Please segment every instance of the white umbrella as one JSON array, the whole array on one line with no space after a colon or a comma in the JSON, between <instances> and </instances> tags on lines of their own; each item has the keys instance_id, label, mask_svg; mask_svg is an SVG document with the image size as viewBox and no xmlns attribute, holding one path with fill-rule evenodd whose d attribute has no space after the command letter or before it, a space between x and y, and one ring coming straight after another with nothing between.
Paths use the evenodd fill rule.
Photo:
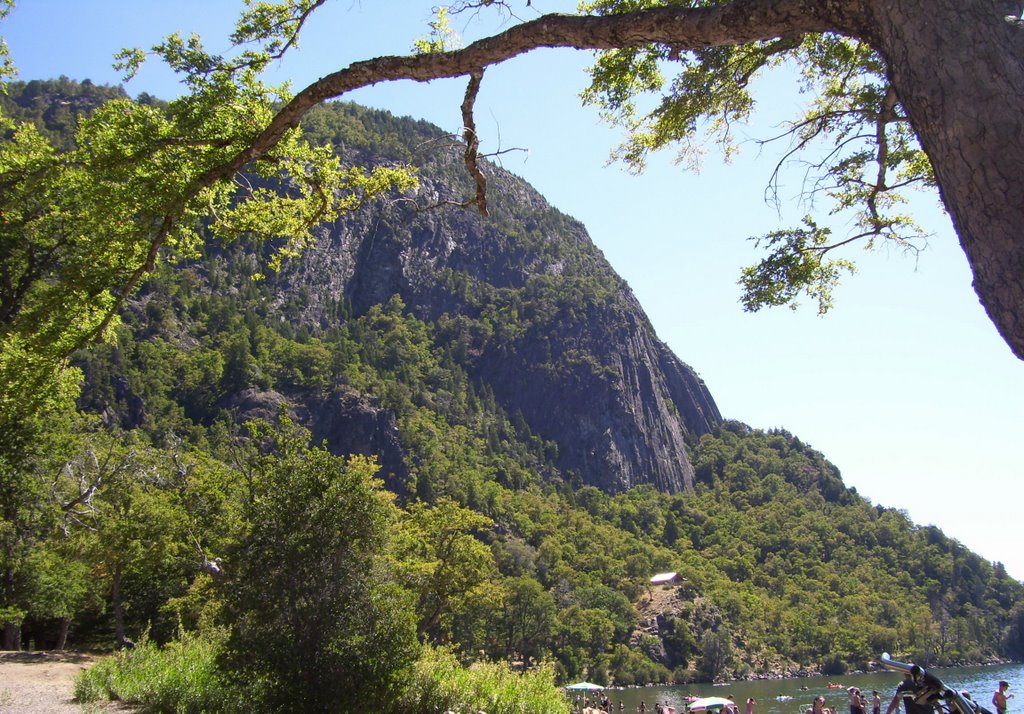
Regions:
<instances>
[{"instance_id":1,"label":"white umbrella","mask_svg":"<svg viewBox=\"0 0 1024 714\"><path fill-rule=\"evenodd\" d=\"M721 697L712 696L696 699L688 704L689 711L701 711L709 709L719 708L729 706L735 706L735 701Z\"/></svg>"},{"instance_id":2,"label":"white umbrella","mask_svg":"<svg viewBox=\"0 0 1024 714\"><path fill-rule=\"evenodd\" d=\"M600 685L584 681L566 686L564 689L576 691L587 691L602 690L605 688Z\"/></svg>"}]
</instances>

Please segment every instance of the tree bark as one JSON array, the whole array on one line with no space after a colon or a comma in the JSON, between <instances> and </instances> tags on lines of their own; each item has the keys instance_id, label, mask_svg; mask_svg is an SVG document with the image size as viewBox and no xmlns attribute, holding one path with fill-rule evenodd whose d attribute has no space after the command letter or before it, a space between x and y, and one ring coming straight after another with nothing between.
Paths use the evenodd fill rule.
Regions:
<instances>
[{"instance_id":1,"label":"tree bark","mask_svg":"<svg viewBox=\"0 0 1024 714\"><path fill-rule=\"evenodd\" d=\"M65 648L71 622L70 618L65 617L60 619L60 625L56 642L54 648L57 651L63 651Z\"/></svg>"},{"instance_id":2,"label":"tree bark","mask_svg":"<svg viewBox=\"0 0 1024 714\"><path fill-rule=\"evenodd\" d=\"M0 644L0 649L14 651L21 651L21 628L20 623L4 622L2 640ZM9 606L17 603L16 594L15 574L13 569L10 565L4 572L4 600ZM13 548L6 544L4 555L7 563L14 563Z\"/></svg>"},{"instance_id":3,"label":"tree bark","mask_svg":"<svg viewBox=\"0 0 1024 714\"><path fill-rule=\"evenodd\" d=\"M973 285L985 310L1015 355L1024 360L1024 240L1020 234L1024 228L1024 137L1024 27L1005 18L1020 13L1021 5L990 0L875 0L871 28L866 38L886 59L892 83L933 166L943 202L947 208L973 274Z\"/></svg>"},{"instance_id":4,"label":"tree bark","mask_svg":"<svg viewBox=\"0 0 1024 714\"><path fill-rule=\"evenodd\" d=\"M115 633L116 647L120 649L124 648L126 644L126 637L124 621L124 610L121 589L122 569L120 564L116 564L113 571L111 598L115 624Z\"/></svg>"}]
</instances>

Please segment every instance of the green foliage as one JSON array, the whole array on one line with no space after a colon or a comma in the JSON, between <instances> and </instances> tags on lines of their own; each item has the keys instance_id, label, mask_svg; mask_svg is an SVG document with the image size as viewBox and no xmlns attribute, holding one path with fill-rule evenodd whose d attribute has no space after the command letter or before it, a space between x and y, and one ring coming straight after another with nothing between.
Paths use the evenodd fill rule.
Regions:
<instances>
[{"instance_id":1,"label":"green foliage","mask_svg":"<svg viewBox=\"0 0 1024 714\"><path fill-rule=\"evenodd\" d=\"M701 576L701 589L713 599L730 625L735 644L741 640L748 651L762 645L788 653L797 662L825 661L827 655L853 663L867 661L875 651L903 648L938 662L963 658L980 641L950 634L1004 629L1009 623L1005 609L988 621L967 604L973 596L983 601L998 597L1008 582L990 565L932 528L916 528L903 513L870 505L851 491L835 487L839 474L817 454L785 432L760 432L729 422L715 435L702 438L695 463L701 483L692 499L674 505L673 510L691 509L704 513L683 535L728 578ZM747 468L734 467L740 459Z\"/></svg>"},{"instance_id":2,"label":"green foliage","mask_svg":"<svg viewBox=\"0 0 1024 714\"><path fill-rule=\"evenodd\" d=\"M509 238L505 247L481 238L482 250L515 250L525 279L494 285L453 269L442 274L437 293L459 297L458 310L437 316L394 297L356 309L341 298L306 320L310 291L282 289L263 277L309 244L313 227L388 191L415 185L407 163L445 138L437 128L345 104L311 112L304 137L294 130L246 166L246 182L222 171L258 137L289 93L261 84L258 73L296 44L302 25L323 0L247 3L226 57L209 53L198 39L170 36L151 50L182 76L189 93L170 104L65 80L10 86L0 118L0 284L0 558L5 582L0 617L6 631L59 618L84 629L79 642L122 640L153 627L154 640L102 664L79 683L79 697L115 696L157 710L330 711L343 702L374 702L382 710L566 711L555 676L628 684L670 680L674 675L725 678L775 660L840 669L888 650L939 663L1021 651L1020 585L934 528L917 528L903 514L872 506L845 487L835 468L792 436L729 423L694 446L695 490L669 496L644 487L615 495L570 486L578 477L555 468L559 447L533 434L522 414L505 414L490 386L473 377L483 355L537 350L532 363L553 377L597 385L615 372L587 346L631 316L621 283L585 245L581 227L520 188L496 171L490 231ZM839 147L815 179L863 238L891 239L912 250L912 223L896 212L899 188L933 180L874 54L861 44L828 35L688 52L652 45L600 55L586 99L631 132L619 155L638 170L650 150L681 143L680 160L695 162L700 131L732 153L734 125L753 111L752 81L782 63L799 67L815 100L790 127L794 153L823 140ZM272 391L283 408L344 393L372 399L395 420L402 461L387 474L367 458L333 456L292 425L249 424L243 439L226 408L240 393ZM743 275L750 309L810 295L824 312L845 262L823 260L838 245L809 218L804 228L766 235L769 258ZM686 572L659 636L635 636L641 597L652 571ZM458 157L438 151L426 164L455 201L468 184ZM90 377L79 404L125 430L67 420L83 373ZM452 34L442 9L418 52L445 52ZM597 0L588 10L607 13L661 4L653 0ZM126 49L120 61L130 75L147 54ZM417 637L450 643L451 650L425 649ZM559 267L547 273L529 269L528 261ZM522 662L530 671L513 675L508 661ZM666 87L651 110L642 105Z\"/></svg>"},{"instance_id":3,"label":"green foliage","mask_svg":"<svg viewBox=\"0 0 1024 714\"><path fill-rule=\"evenodd\" d=\"M418 595L417 610L419 634L429 634L435 642L451 641L451 620L467 609L474 600L482 600L487 590L480 587L494 572L494 563L489 549L479 538L479 534L493 524L489 519L444 497L431 507L421 501L412 505L402 523L396 546L397 564L407 588Z\"/></svg>"},{"instance_id":4,"label":"green foliage","mask_svg":"<svg viewBox=\"0 0 1024 714\"><path fill-rule=\"evenodd\" d=\"M628 686L637 685L641 686L651 683L668 683L672 681L672 673L663 665L653 662L639 651L628 648L621 644L617 644L614 649L609 659L609 666L614 675L614 681L617 685Z\"/></svg>"},{"instance_id":5,"label":"green foliage","mask_svg":"<svg viewBox=\"0 0 1024 714\"><path fill-rule=\"evenodd\" d=\"M28 614L43 620L54 618L70 621L85 605L95 586L87 563L71 554L60 552L62 542L46 541L37 546L25 559L25 569L28 576L25 598L31 608Z\"/></svg>"},{"instance_id":6,"label":"green foliage","mask_svg":"<svg viewBox=\"0 0 1024 714\"><path fill-rule=\"evenodd\" d=\"M866 43L832 34L812 34L737 45L687 50L656 44L600 52L591 71L591 85L582 95L584 102L597 106L605 119L626 129L628 137L615 154L633 170L642 171L648 153L671 146L678 149L678 161L696 170L705 145L717 144L727 161L738 149L734 129L752 117L756 105L753 89L759 76L779 67L801 72L803 91L811 98L802 114L788 122L784 134L758 143L789 139L790 145L768 182L770 194L777 203L779 178L788 163L799 159L805 168L803 200L810 205L827 196L830 214L842 214L852 227L850 235L834 240L807 219L808 229L791 229L774 232L756 240L769 248L769 256L743 271L743 306L748 310L783 304L795 306L797 297L804 292L817 301L819 312L828 311L840 271L853 270L849 260L823 262L823 253L860 241L870 250L877 239L909 251L918 251L923 243L921 230L909 215L897 211L910 187L935 185L932 169L886 77L884 62ZM594 0L583 5L583 12L605 15L673 4L670 0ZM687 4L697 7L722 5L721 0L698 0Z\"/></svg>"},{"instance_id":7,"label":"green foliage","mask_svg":"<svg viewBox=\"0 0 1024 714\"><path fill-rule=\"evenodd\" d=\"M848 260L825 260L826 253L832 249L829 245L830 229L818 227L809 217L805 219L806 228L773 232L755 240L771 248L771 254L756 266L743 269L740 283L743 288L743 305L749 311L756 311L764 306L788 305L794 309L798 306L796 300L800 293L805 293L817 302L819 315L827 312L832 304L832 292L838 283L841 272L855 273L855 266Z\"/></svg>"},{"instance_id":8,"label":"green foliage","mask_svg":"<svg viewBox=\"0 0 1024 714\"><path fill-rule=\"evenodd\" d=\"M217 665L217 658L223 646L225 631L210 631L200 636L186 634L162 648L148 638L140 642L135 649L126 650L102 660L76 677L74 688L74 699L82 704L103 700L117 700L150 712L174 712L185 713L242 711L237 705L238 700L226 685Z\"/></svg>"},{"instance_id":9,"label":"green foliage","mask_svg":"<svg viewBox=\"0 0 1024 714\"><path fill-rule=\"evenodd\" d=\"M209 235L196 230L207 219L213 233L227 239L243 237L259 240L281 237L271 267L306 247L312 227L358 206L369 197L415 183L407 170L385 166L369 170L343 166L330 148L309 146L295 130L246 168L261 184L217 176L215 170L239 154L264 129L284 95L259 83L254 67L262 68L267 58L244 52L239 64L206 54L195 37L186 42L173 35L153 50L183 75L192 92L162 106L119 98L84 105L74 127L74 143L58 152L34 124L0 115L0 216L0 242L6 277L0 287L0 431L45 411L56 400L67 399L76 374L67 372L67 358L76 348L109 335L117 309L162 259L173 261L196 256ZM289 186L287 193L262 185L275 180ZM137 55L124 58L129 69L136 67Z\"/></svg>"},{"instance_id":10,"label":"green foliage","mask_svg":"<svg viewBox=\"0 0 1024 714\"><path fill-rule=\"evenodd\" d=\"M484 241L481 249L520 251L525 280L494 286L469 273L446 271L432 289L459 309L438 315L395 295L361 307L290 284L291 276L256 280L279 245L224 244L175 265L165 261L124 305L110 341L76 353L73 364L87 377L79 405L122 431L52 419L38 420L18 458L0 459L2 564L16 586L0 603L6 618L43 633L47 618L72 613L72 643L110 645L117 621L113 587L118 568L124 632L134 638L151 624L154 642L173 642L179 624L191 637L226 636L210 686L248 709L320 708L357 697L390 705L543 701L552 676L620 684L731 676L784 664L849 666L888 650L935 661L980 660L1018 646L1020 585L934 529L920 529L899 512L872 506L845 487L835 467L789 433L757 431L731 421L693 445L694 491L669 495L645 486L612 496L578 484L579 476L556 468L560 447L533 433L522 413L506 414L491 387L475 376L485 355L538 350L531 363L557 379L607 380L613 369L588 349L632 314L607 266L583 248L578 224L531 199L527 207L500 195L492 203L494 225L514 237L508 245ZM304 410L343 396L359 398L394 421L399 464L333 457L287 421L234 426L229 406L242 395L256 395L261 409ZM383 163L411 158L442 133L424 124L349 105L335 105L313 114L309 135L314 143L343 142L362 159L381 147ZM678 570L688 578L665 611L652 613L665 625L657 636L635 634L651 572ZM539 674L538 693L522 694L522 679L506 685L504 666L456 668L454 663L522 661ZM413 669L422 642L445 642L451 654L426 652L410 692L397 683ZM531 260L558 262L560 274L528 271ZM815 235L788 235L814 249ZM222 575L203 571L221 556ZM97 587L79 589L84 569ZM438 158L430 170L457 170ZM594 335L578 329L582 322L599 325Z\"/></svg>"},{"instance_id":11,"label":"green foliage","mask_svg":"<svg viewBox=\"0 0 1024 714\"><path fill-rule=\"evenodd\" d=\"M401 711L484 711L495 714L518 714L525 711L540 714L562 714L570 710L564 692L555 686L553 668L547 665L522 673L513 672L507 664L480 662L468 667L461 666L451 652L441 649L427 649L416 665L409 690L402 703Z\"/></svg>"},{"instance_id":12,"label":"green foliage","mask_svg":"<svg viewBox=\"0 0 1024 714\"><path fill-rule=\"evenodd\" d=\"M102 584L114 615L115 637L119 646L126 637L124 614L126 594L131 593L136 606L154 614L167 595L160 588L176 575L180 575L187 556L187 511L180 497L186 485L183 465L175 460L172 451L155 450L134 442L131 437L123 438L100 431L86 436L77 453L64 463L59 479L53 486L53 496L61 506L68 542L66 547L91 566L94 580Z\"/></svg>"},{"instance_id":13,"label":"green foliage","mask_svg":"<svg viewBox=\"0 0 1024 714\"><path fill-rule=\"evenodd\" d=\"M10 56L8 47L3 38L0 38L0 94L3 90L4 84L9 77L13 77L16 73L13 63ZM5 19L14 6L14 0L0 0L0 20Z\"/></svg>"},{"instance_id":14,"label":"green foliage","mask_svg":"<svg viewBox=\"0 0 1024 714\"><path fill-rule=\"evenodd\" d=\"M373 477L376 467L365 458L339 459L320 449L296 450L282 443L283 453L257 481L246 531L225 562L234 570L226 603L226 616L233 625L226 647L224 666L252 699L251 705L265 711L332 711L340 701L376 701L384 708L399 695L404 678L416 657L415 621L408 595L393 582L383 557L396 515L391 498Z\"/></svg>"},{"instance_id":15,"label":"green foliage","mask_svg":"<svg viewBox=\"0 0 1024 714\"><path fill-rule=\"evenodd\" d=\"M421 54L446 51L457 48L460 41L458 35L448 22L448 8L442 6L437 8L435 17L429 24L431 31L429 37L417 39L414 43L412 49L415 53Z\"/></svg>"},{"instance_id":16,"label":"green foliage","mask_svg":"<svg viewBox=\"0 0 1024 714\"><path fill-rule=\"evenodd\" d=\"M708 681L716 681L720 679L732 662L732 648L730 640L727 634L723 632L711 632L704 636L700 644L700 662L699 667L701 675Z\"/></svg>"}]
</instances>

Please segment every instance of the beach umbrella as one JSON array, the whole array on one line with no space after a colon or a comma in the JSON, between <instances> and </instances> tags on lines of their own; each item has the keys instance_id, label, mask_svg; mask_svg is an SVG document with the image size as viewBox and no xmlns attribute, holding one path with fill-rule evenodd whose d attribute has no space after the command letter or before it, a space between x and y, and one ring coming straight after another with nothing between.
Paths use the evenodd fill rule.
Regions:
<instances>
[{"instance_id":1,"label":"beach umbrella","mask_svg":"<svg viewBox=\"0 0 1024 714\"><path fill-rule=\"evenodd\" d=\"M730 706L735 706L735 702L727 698L711 696L697 699L688 704L689 711L700 711Z\"/></svg>"},{"instance_id":2,"label":"beach umbrella","mask_svg":"<svg viewBox=\"0 0 1024 714\"><path fill-rule=\"evenodd\" d=\"M565 689L573 691L589 691L602 690L605 688L600 685L584 681L566 686Z\"/></svg>"}]
</instances>

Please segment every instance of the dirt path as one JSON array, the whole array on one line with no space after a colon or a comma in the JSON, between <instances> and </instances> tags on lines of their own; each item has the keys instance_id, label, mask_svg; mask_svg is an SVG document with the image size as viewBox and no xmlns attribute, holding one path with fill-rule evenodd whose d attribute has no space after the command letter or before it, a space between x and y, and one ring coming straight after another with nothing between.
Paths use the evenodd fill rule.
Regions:
<instances>
[{"instance_id":1,"label":"dirt path","mask_svg":"<svg viewBox=\"0 0 1024 714\"><path fill-rule=\"evenodd\" d=\"M97 659L91 655L66 652L0 652L0 714L80 714L84 712L97 712L105 710L97 705L81 705L73 701L73 681L76 674L93 663Z\"/></svg>"}]
</instances>

